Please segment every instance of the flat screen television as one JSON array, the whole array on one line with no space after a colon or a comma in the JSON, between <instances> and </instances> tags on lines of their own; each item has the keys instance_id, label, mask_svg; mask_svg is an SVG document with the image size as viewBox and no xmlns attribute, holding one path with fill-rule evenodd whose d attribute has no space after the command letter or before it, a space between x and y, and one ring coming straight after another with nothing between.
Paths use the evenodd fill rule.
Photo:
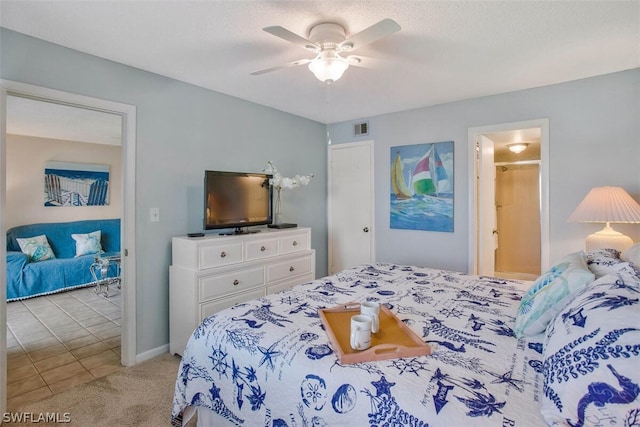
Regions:
<instances>
[{"instance_id":1,"label":"flat screen television","mask_svg":"<svg viewBox=\"0 0 640 427\"><path fill-rule=\"evenodd\" d=\"M273 175L262 173L229 172L221 171L212 171L206 170L204 180L204 230L230 228L235 229L234 233L242 233L244 227L264 225L272 223L273 212L272 199L272 188L268 181Z\"/></svg>"}]
</instances>

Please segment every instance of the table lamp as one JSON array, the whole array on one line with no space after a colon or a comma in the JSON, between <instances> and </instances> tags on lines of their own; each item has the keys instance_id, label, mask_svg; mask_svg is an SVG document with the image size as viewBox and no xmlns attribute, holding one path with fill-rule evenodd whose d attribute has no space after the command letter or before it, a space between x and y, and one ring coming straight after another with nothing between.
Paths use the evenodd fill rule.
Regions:
<instances>
[{"instance_id":1,"label":"table lamp","mask_svg":"<svg viewBox=\"0 0 640 427\"><path fill-rule=\"evenodd\" d=\"M602 230L587 237L585 246L587 251L606 248L611 248L623 251L634 244L630 237L612 229L610 223L640 223L640 206L622 187L604 186L593 188L586 196L574 211L569 218L569 222L589 222L606 224Z\"/></svg>"}]
</instances>

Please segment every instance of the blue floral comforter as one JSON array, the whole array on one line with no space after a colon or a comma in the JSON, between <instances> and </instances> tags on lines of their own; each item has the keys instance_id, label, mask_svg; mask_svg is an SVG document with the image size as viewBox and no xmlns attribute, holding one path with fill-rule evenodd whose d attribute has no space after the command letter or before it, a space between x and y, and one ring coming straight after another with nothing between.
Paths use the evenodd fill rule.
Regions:
<instances>
[{"instance_id":1,"label":"blue floral comforter","mask_svg":"<svg viewBox=\"0 0 640 427\"><path fill-rule=\"evenodd\" d=\"M528 285L518 282L433 269L380 263L355 268L224 310L204 320L191 337L181 361L173 399L172 425L182 425L183 411L190 405L198 407L199 416L217 420L214 425L279 426L488 426L545 426L539 407L542 384L542 336L517 340L512 330L518 305ZM318 309L366 299L383 303L434 349L431 355L374 362L341 365L323 328Z\"/></svg>"}]
</instances>

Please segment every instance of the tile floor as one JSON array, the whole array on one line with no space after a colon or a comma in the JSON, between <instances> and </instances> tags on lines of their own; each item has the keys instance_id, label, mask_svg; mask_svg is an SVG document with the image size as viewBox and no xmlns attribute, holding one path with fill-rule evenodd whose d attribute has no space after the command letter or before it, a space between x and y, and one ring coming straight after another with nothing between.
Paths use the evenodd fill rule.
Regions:
<instances>
[{"instance_id":1,"label":"tile floor","mask_svg":"<svg viewBox=\"0 0 640 427\"><path fill-rule=\"evenodd\" d=\"M96 294L93 287L84 288L56 294L7 303L7 408L11 410L113 372L121 368L120 359L120 291L111 286L109 299Z\"/></svg>"}]
</instances>

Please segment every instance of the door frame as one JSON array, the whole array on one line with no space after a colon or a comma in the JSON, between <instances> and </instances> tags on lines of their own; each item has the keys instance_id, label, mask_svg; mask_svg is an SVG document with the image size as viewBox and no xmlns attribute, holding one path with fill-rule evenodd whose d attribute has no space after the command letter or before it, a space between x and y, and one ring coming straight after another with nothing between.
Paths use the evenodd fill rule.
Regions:
<instances>
[{"instance_id":1,"label":"door frame","mask_svg":"<svg viewBox=\"0 0 640 427\"><path fill-rule=\"evenodd\" d=\"M328 255L327 266L329 273L332 269L333 245L333 240L331 230L331 225L333 221L332 214L332 198L330 192L333 176L332 178L331 162L333 151L337 149L344 149L365 146L369 149L369 161L371 166L370 185L372 193L371 202L369 231L370 235L370 245L369 256L370 262L375 262L376 258L375 231L375 179L374 144L374 140L361 141L328 145L327 156L327 165L328 169L327 174L327 209L328 235Z\"/></svg>"},{"instance_id":2,"label":"door frame","mask_svg":"<svg viewBox=\"0 0 640 427\"><path fill-rule=\"evenodd\" d=\"M476 252L477 256L475 274L490 275L495 275L495 261L496 241L497 237L494 233L497 229L497 224L495 188L496 177L495 164L495 142L481 134L475 138L475 148L477 153L476 172L477 180L474 187L477 197L476 203L477 227L477 247ZM491 182L495 185L478 185L482 182Z\"/></svg>"},{"instance_id":3,"label":"door frame","mask_svg":"<svg viewBox=\"0 0 640 427\"><path fill-rule=\"evenodd\" d=\"M469 274L477 274L478 268L478 250L479 246L478 237L479 232L478 223L478 200L476 186L476 179L479 179L478 172L478 155L475 142L477 137L483 134L530 128L541 128L540 145L540 195L541 271L546 271L549 267L550 247L549 228L549 118L530 120L468 128L468 147L470 155L468 159L469 181L469 210L468 214L469 226L468 269ZM477 185L484 185L481 180Z\"/></svg>"},{"instance_id":4,"label":"door frame","mask_svg":"<svg viewBox=\"0 0 640 427\"><path fill-rule=\"evenodd\" d=\"M136 110L135 106L47 88L15 81L0 79L0 182L6 182L6 116L7 96L9 95L56 103L119 115L122 119L122 139L121 143L122 173L122 191L123 199L121 217L121 237L122 267L121 272L123 280L121 314L122 319L121 332L121 364L129 367L136 363L136 282L135 241L135 173L136 133ZM0 189L0 361L1 368L0 375L0 414L6 411L6 384L7 378L6 361L6 225L4 220L6 203L6 184L1 184Z\"/></svg>"}]
</instances>

